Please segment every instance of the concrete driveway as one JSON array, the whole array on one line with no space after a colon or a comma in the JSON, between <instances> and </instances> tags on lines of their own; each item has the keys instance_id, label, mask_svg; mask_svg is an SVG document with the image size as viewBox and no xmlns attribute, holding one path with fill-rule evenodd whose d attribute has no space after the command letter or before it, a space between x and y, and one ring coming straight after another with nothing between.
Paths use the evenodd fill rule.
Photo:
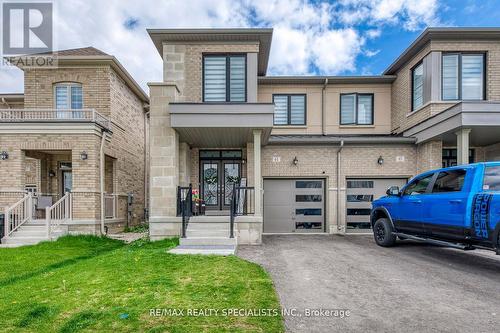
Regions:
<instances>
[{"instance_id":1,"label":"concrete driveway","mask_svg":"<svg viewBox=\"0 0 500 333\"><path fill-rule=\"evenodd\" d=\"M406 241L393 248L383 248L376 246L371 236L294 235L290 236L265 236L263 246L239 246L238 256L261 265L267 270L273 279L283 308L297 309L294 315L285 315L285 324L288 332L496 332L500 331L500 257L486 251L465 252ZM350 317L325 317L335 312L318 314L314 317L306 317L306 309L349 309Z\"/></svg>"}]
</instances>

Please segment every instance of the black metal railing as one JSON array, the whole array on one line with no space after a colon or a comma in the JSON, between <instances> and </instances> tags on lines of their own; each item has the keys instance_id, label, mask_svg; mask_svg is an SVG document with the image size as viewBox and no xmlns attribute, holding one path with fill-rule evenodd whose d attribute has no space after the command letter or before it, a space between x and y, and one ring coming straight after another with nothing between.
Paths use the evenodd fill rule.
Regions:
<instances>
[{"instance_id":1,"label":"black metal railing","mask_svg":"<svg viewBox=\"0 0 500 333\"><path fill-rule=\"evenodd\" d=\"M177 193L177 214L182 217L182 228L181 237L186 239L186 232L189 221L189 219L192 215L192 186L190 183L189 187L182 187L178 186Z\"/></svg>"},{"instance_id":2,"label":"black metal railing","mask_svg":"<svg viewBox=\"0 0 500 333\"><path fill-rule=\"evenodd\" d=\"M255 213L255 191L254 187L246 187L234 186L233 189L230 207L230 238L234 238L234 221L236 216L249 215Z\"/></svg>"}]
</instances>

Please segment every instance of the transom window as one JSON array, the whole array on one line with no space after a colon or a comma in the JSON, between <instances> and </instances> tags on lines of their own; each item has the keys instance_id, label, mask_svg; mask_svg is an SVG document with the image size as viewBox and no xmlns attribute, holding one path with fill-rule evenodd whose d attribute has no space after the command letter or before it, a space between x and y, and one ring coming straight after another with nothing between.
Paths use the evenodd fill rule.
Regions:
<instances>
[{"instance_id":1,"label":"transom window","mask_svg":"<svg viewBox=\"0 0 500 333\"><path fill-rule=\"evenodd\" d=\"M444 53L442 57L442 100L483 100L485 97L484 81L485 77L485 55L482 53L469 54L463 53Z\"/></svg>"},{"instance_id":2,"label":"transom window","mask_svg":"<svg viewBox=\"0 0 500 333\"><path fill-rule=\"evenodd\" d=\"M419 63L412 71L412 111L413 111L419 108L423 105L424 95L423 97L424 87L424 80L423 78L424 74L423 67L423 63Z\"/></svg>"},{"instance_id":3,"label":"transom window","mask_svg":"<svg viewBox=\"0 0 500 333\"><path fill-rule=\"evenodd\" d=\"M83 107L82 88L81 84L75 83L59 83L55 85L55 109L82 109Z\"/></svg>"},{"instance_id":4,"label":"transom window","mask_svg":"<svg viewBox=\"0 0 500 333\"><path fill-rule=\"evenodd\" d=\"M274 119L274 125L306 125L306 94L277 94L273 96L273 102L275 106Z\"/></svg>"},{"instance_id":5,"label":"transom window","mask_svg":"<svg viewBox=\"0 0 500 333\"><path fill-rule=\"evenodd\" d=\"M373 115L374 111L373 104L374 94L351 93L349 94L341 94L340 101L340 125L373 125Z\"/></svg>"},{"instance_id":6,"label":"transom window","mask_svg":"<svg viewBox=\"0 0 500 333\"><path fill-rule=\"evenodd\" d=\"M246 102L246 55L225 55L215 54L213 55L204 55L203 60L203 98L204 102Z\"/></svg>"}]
</instances>

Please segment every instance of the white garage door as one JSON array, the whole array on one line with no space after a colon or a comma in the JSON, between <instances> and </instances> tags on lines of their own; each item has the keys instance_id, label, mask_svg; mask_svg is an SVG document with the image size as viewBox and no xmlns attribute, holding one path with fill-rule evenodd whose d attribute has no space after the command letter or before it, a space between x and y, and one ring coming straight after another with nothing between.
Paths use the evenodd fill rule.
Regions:
<instances>
[{"instance_id":1,"label":"white garage door","mask_svg":"<svg viewBox=\"0 0 500 333\"><path fill-rule=\"evenodd\" d=\"M346 223L347 225L346 232L350 233L371 232L370 214L372 201L384 196L387 189L393 185L401 187L406 184L407 180L405 179L347 179L346 200Z\"/></svg>"},{"instance_id":2,"label":"white garage door","mask_svg":"<svg viewBox=\"0 0 500 333\"><path fill-rule=\"evenodd\" d=\"M264 233L299 233L324 232L325 211L324 207L325 197L324 180L320 179L264 179Z\"/></svg>"}]
</instances>

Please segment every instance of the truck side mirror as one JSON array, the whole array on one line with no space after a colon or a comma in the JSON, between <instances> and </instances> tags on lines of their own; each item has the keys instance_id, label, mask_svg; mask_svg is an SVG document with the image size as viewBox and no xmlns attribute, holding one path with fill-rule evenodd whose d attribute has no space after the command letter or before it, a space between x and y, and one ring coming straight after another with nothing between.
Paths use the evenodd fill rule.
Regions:
<instances>
[{"instance_id":1,"label":"truck side mirror","mask_svg":"<svg viewBox=\"0 0 500 333\"><path fill-rule=\"evenodd\" d=\"M386 194L389 196L399 196L400 191L398 186L392 186L387 189Z\"/></svg>"}]
</instances>

